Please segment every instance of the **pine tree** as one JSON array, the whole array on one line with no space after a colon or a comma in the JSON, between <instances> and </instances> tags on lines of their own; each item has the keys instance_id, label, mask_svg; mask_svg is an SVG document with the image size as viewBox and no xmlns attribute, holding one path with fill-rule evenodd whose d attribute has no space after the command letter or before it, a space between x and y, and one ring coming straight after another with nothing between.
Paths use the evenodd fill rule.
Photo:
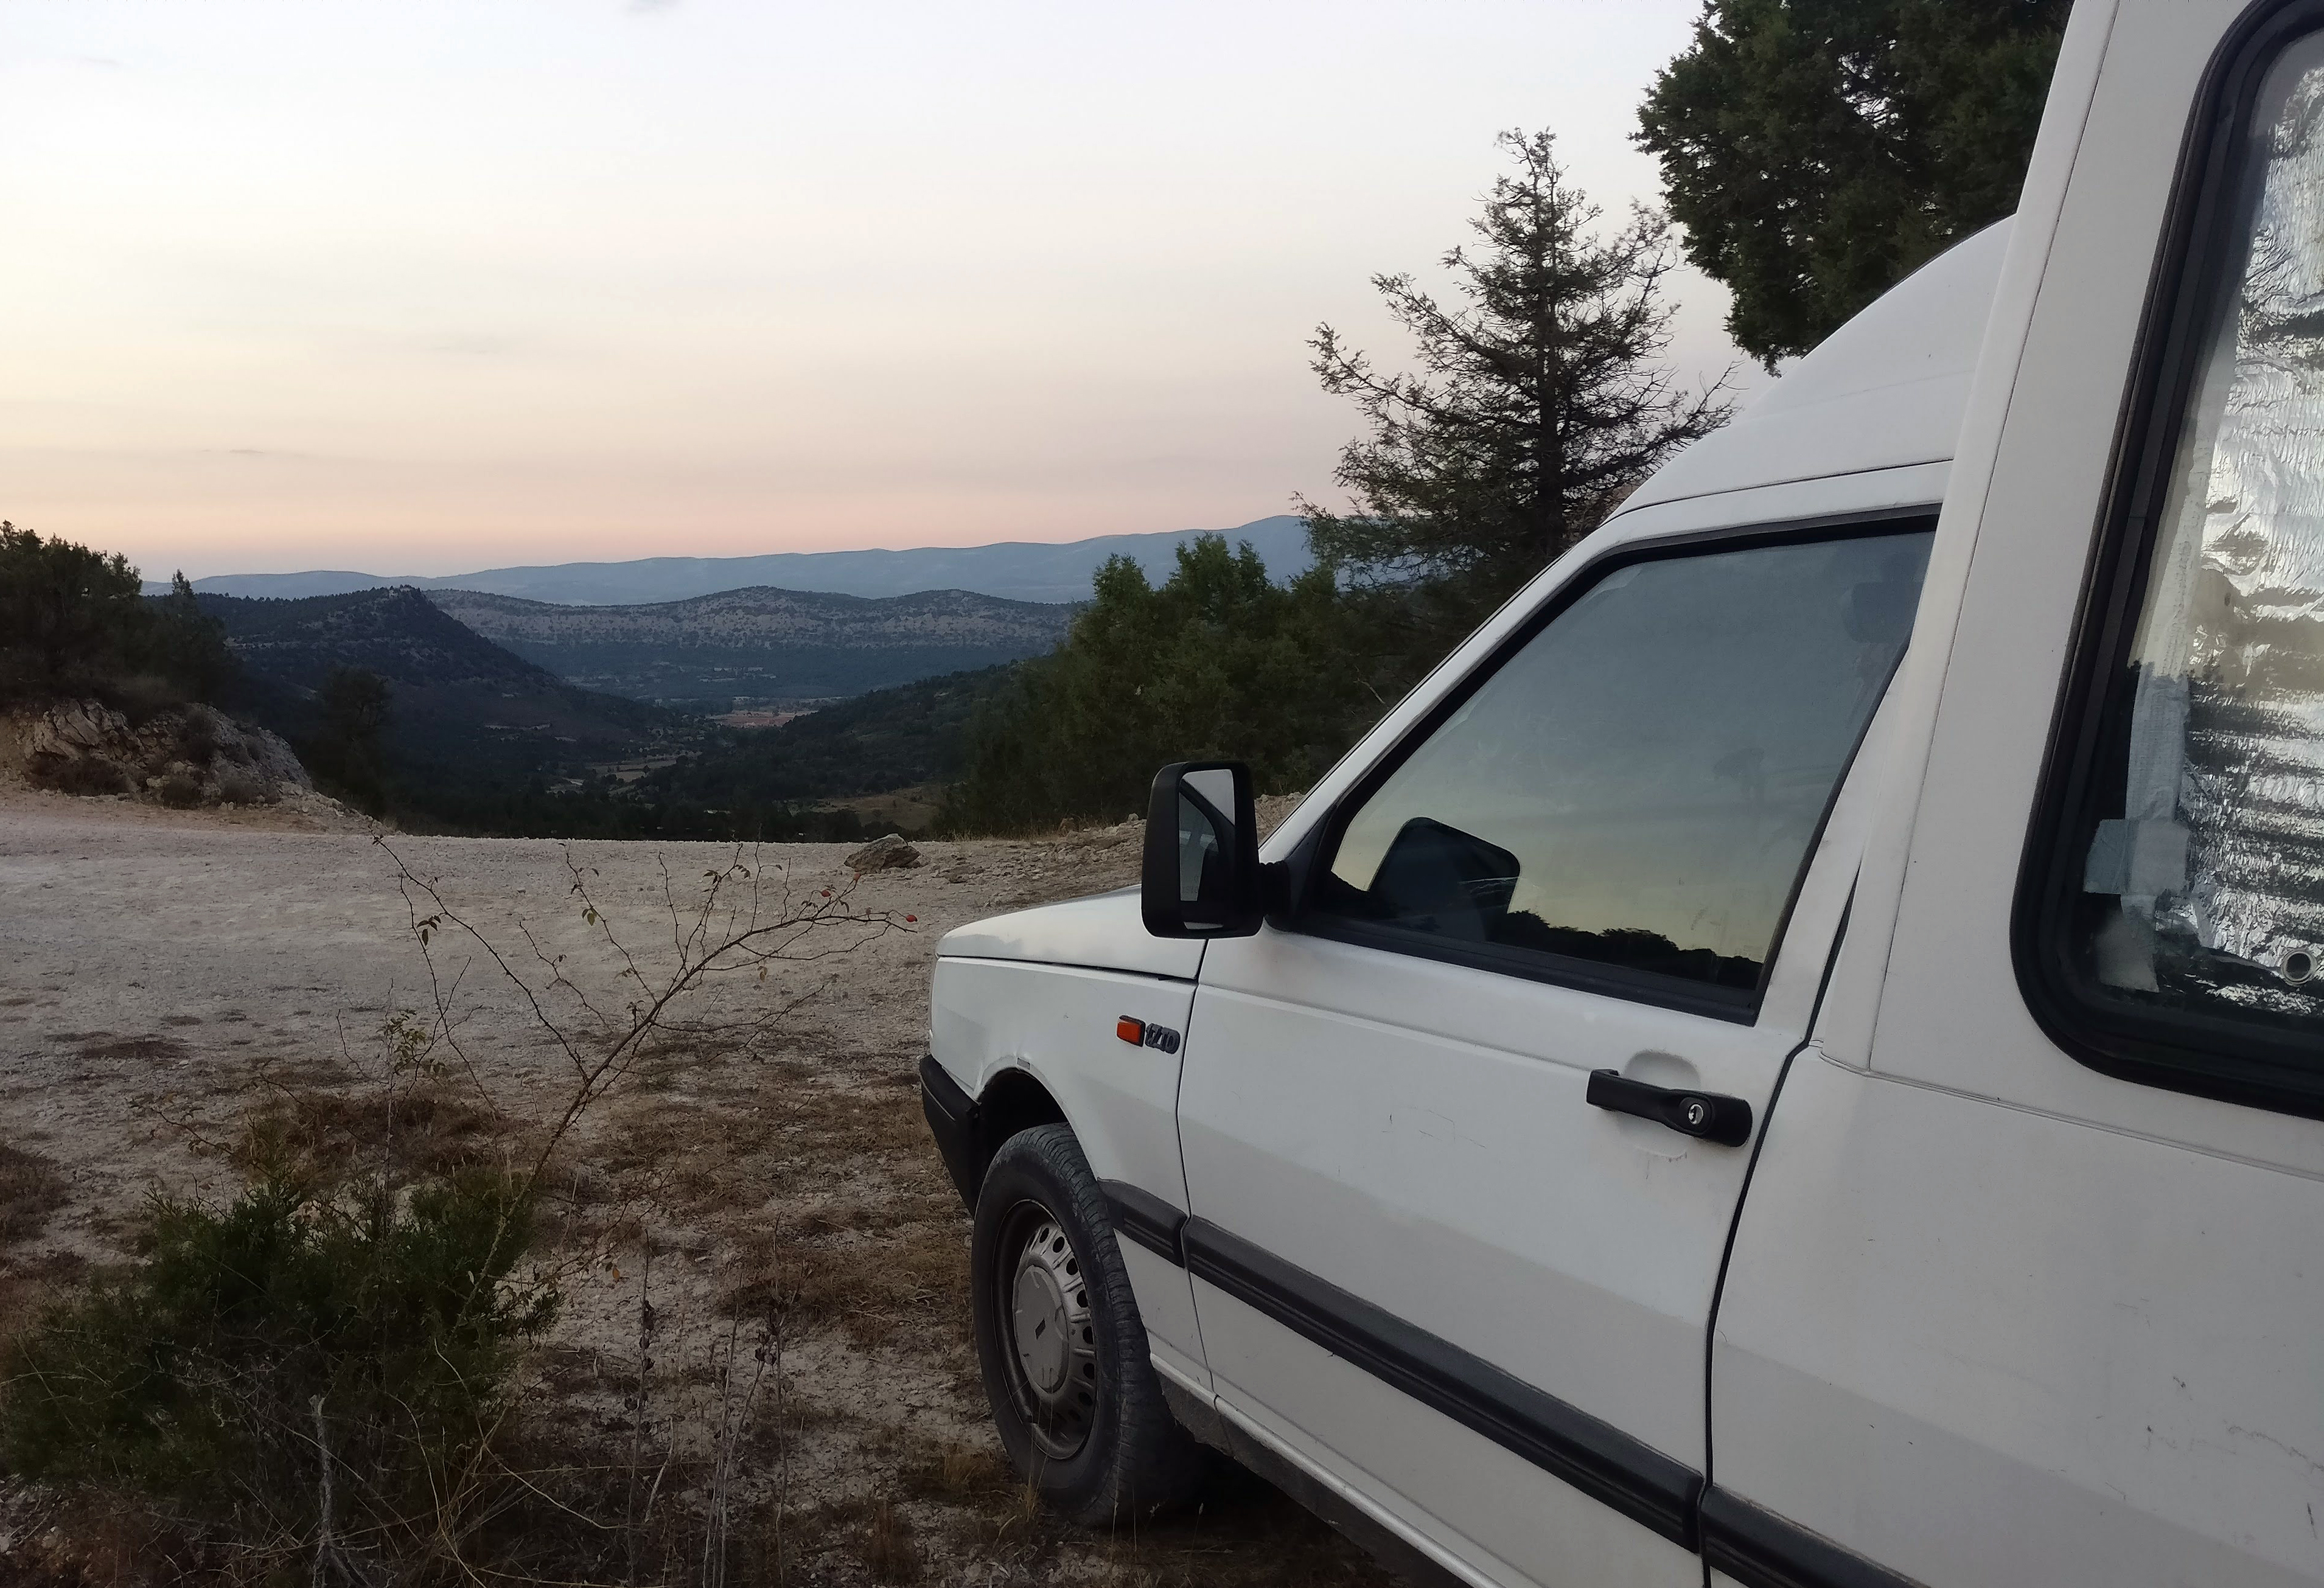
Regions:
<instances>
[{"instance_id":1,"label":"pine tree","mask_svg":"<svg viewBox=\"0 0 2324 1588\"><path fill-rule=\"evenodd\" d=\"M1419 587L1443 619L1429 628L1465 627L1590 531L1674 449L1714 429L1729 411L1723 381L1689 393L1655 361L1667 344L1673 308L1662 289L1673 262L1665 217L1641 206L1611 232L1600 232L1602 215L1555 162L1552 133L1507 132L1498 141L1517 169L1496 179L1472 226L1477 242L1443 255L1460 300L1447 307L1403 273L1373 278L1390 314L1416 340L1414 372L1383 372L1326 324L1317 330L1313 367L1327 391L1353 398L1370 432L1344 448L1333 476L1352 500L1344 513L1301 501L1317 557L1355 585Z\"/></svg>"}]
</instances>

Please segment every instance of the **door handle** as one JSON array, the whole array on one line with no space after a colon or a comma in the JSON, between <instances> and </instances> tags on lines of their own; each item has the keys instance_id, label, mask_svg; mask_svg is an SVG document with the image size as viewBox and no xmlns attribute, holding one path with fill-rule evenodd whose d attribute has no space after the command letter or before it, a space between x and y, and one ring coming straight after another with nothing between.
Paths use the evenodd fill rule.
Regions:
<instances>
[{"instance_id":1,"label":"door handle","mask_svg":"<svg viewBox=\"0 0 2324 1588\"><path fill-rule=\"evenodd\" d=\"M1592 1106L1650 1120L1689 1136L1729 1146L1739 1146L1748 1141L1752 1127L1752 1110L1746 1100L1728 1096L1660 1087L1624 1077L1617 1069L1604 1069L1591 1072L1585 1099Z\"/></svg>"}]
</instances>

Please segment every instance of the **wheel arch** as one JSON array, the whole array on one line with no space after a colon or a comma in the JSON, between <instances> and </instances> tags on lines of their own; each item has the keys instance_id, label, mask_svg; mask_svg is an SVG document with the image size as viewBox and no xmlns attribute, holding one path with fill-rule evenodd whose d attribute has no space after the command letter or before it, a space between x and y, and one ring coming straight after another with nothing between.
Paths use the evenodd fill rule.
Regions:
<instances>
[{"instance_id":1,"label":"wheel arch","mask_svg":"<svg viewBox=\"0 0 2324 1588\"><path fill-rule=\"evenodd\" d=\"M977 1165L979 1181L993 1153L1012 1135L1045 1124L1072 1124L1050 1088L1028 1070L1012 1064L1000 1069L989 1079L976 1103L982 1126L982 1152Z\"/></svg>"},{"instance_id":2,"label":"wheel arch","mask_svg":"<svg viewBox=\"0 0 2324 1588\"><path fill-rule=\"evenodd\" d=\"M964 1203L972 1212L991 1160L1004 1143L1022 1131L1050 1124L1073 1124L1051 1088L1028 1069L1015 1063L1004 1064L987 1078L980 1093L973 1098L931 1058L922 1067L924 1105L949 1172Z\"/></svg>"}]
</instances>

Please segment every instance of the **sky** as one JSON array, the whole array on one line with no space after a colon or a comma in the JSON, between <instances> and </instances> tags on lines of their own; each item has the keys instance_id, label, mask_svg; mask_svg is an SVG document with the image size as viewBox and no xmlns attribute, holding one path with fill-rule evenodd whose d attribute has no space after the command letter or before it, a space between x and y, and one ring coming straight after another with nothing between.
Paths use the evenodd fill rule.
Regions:
<instances>
[{"instance_id":1,"label":"sky","mask_svg":"<svg viewBox=\"0 0 2324 1588\"><path fill-rule=\"evenodd\" d=\"M1404 344L1369 286L1375 271L1434 272L1502 162L1492 139L1504 127L1553 127L1572 176L1614 216L1658 192L1654 163L1628 142L1645 86L1686 40L1696 0L1247 0L1163 5L567 0L294 4L7 0L0 23L0 519L126 554L150 576L331 568L434 575L510 564L1034 540L1235 525L1333 494L1331 466L1356 417L1315 386L1305 342L1326 321L1393 365ZM1738 366L1718 284L1682 271L1672 363L1691 381Z\"/></svg>"}]
</instances>

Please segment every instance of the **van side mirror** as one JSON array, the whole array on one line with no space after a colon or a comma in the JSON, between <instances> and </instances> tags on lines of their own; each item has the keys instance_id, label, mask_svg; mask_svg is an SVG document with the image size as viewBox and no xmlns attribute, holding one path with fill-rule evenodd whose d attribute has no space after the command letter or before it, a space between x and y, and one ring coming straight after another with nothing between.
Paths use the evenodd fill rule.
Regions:
<instances>
[{"instance_id":1,"label":"van side mirror","mask_svg":"<svg viewBox=\"0 0 2324 1588\"><path fill-rule=\"evenodd\" d=\"M1148 933L1164 938L1213 938L1252 935L1264 917L1251 773L1244 763L1188 763L1166 765L1154 779L1146 829L1141 887L1141 913Z\"/></svg>"}]
</instances>

